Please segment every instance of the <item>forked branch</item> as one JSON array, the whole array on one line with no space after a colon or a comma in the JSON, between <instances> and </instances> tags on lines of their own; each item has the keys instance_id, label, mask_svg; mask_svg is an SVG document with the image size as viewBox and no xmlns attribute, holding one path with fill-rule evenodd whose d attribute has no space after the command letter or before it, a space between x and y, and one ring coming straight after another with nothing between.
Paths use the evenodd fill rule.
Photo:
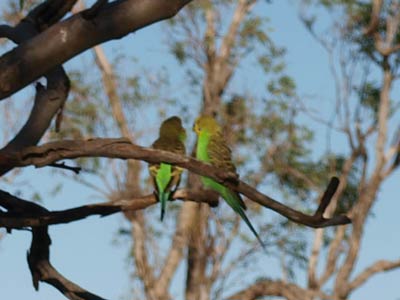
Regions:
<instances>
[{"instance_id":1,"label":"forked branch","mask_svg":"<svg viewBox=\"0 0 400 300\"><path fill-rule=\"evenodd\" d=\"M48 283L56 288L69 299L74 300L104 300L104 299L84 289L67 279L54 268L49 261L51 240L49 235L47 226L41 226L32 228L32 240L29 252L28 251L27 258L32 277L33 284L36 290L38 290L40 281ZM28 212L32 214L43 215L48 213L47 209L44 208L39 205L32 202L23 200L4 192L0 192L1 206L7 209L9 214L23 215L23 214Z\"/></svg>"}]
</instances>

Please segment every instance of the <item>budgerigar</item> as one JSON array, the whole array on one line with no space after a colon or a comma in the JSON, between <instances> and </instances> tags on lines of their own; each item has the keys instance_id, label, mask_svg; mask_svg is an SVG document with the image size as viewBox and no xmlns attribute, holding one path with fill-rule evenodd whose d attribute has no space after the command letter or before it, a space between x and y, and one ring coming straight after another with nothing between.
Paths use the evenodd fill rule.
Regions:
<instances>
[{"instance_id":1,"label":"budgerigar","mask_svg":"<svg viewBox=\"0 0 400 300\"><path fill-rule=\"evenodd\" d=\"M159 164L151 164L149 167L150 174L153 179L156 194L161 205L161 221L163 220L167 201L170 200L173 194L179 185L182 171L182 168L177 167L166 163L161 163ZM186 139L186 132L182 125L181 118L174 116L165 120L162 124L159 131L159 137L152 145L153 148L172 152L180 154L185 154L185 147L184 143Z\"/></svg>"},{"instance_id":2,"label":"budgerigar","mask_svg":"<svg viewBox=\"0 0 400 300\"><path fill-rule=\"evenodd\" d=\"M193 129L198 136L196 152L196 158L202 161L207 162L214 166L227 171L235 173L236 169L231 158L231 151L226 142L223 136L222 129L214 118L209 116L201 116L196 119ZM205 187L209 188L219 193L219 194L227 203L244 221L259 241L264 248L264 245L256 231L247 217L245 213L246 206L239 194L220 184L208 177L202 177L202 181Z\"/></svg>"}]
</instances>

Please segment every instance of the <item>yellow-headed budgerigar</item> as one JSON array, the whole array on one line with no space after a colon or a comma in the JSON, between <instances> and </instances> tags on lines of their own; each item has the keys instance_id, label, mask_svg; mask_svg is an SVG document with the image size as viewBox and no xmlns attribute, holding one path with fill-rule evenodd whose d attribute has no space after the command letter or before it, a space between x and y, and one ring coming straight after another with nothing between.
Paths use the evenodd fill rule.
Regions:
<instances>
[{"instance_id":1,"label":"yellow-headed budgerigar","mask_svg":"<svg viewBox=\"0 0 400 300\"><path fill-rule=\"evenodd\" d=\"M236 169L231 158L231 151L227 145L222 133L222 129L213 117L207 116L201 116L196 119L193 129L198 136L196 152L196 158L202 161L207 162L216 167L227 171L235 173ZM227 203L244 221L259 241L263 247L265 247L259 236L244 212L246 208L245 204L239 194L220 184L208 177L202 177L202 181L205 187L209 188L219 193L219 194Z\"/></svg>"},{"instance_id":2,"label":"yellow-headed budgerigar","mask_svg":"<svg viewBox=\"0 0 400 300\"><path fill-rule=\"evenodd\" d=\"M182 168L177 167L166 163L162 163L158 164L151 164L149 167L150 174L153 179L156 194L161 205L161 220L162 222L165 212L166 202L171 199L172 195L178 186L181 178ZM159 132L159 138L151 145L155 149L163 150L185 155L185 147L184 143L186 138L186 132L182 125L181 118L174 116L165 120L161 125Z\"/></svg>"}]
</instances>

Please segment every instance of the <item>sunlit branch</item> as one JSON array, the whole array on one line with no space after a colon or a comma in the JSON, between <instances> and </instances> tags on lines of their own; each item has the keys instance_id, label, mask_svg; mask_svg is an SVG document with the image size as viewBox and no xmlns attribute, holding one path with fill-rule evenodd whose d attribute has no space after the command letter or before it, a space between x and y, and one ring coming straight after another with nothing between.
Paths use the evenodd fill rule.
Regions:
<instances>
[{"instance_id":1,"label":"sunlit branch","mask_svg":"<svg viewBox=\"0 0 400 300\"><path fill-rule=\"evenodd\" d=\"M142 160L151 163L156 163L165 162L174 164L200 175L209 177L246 196L251 200L273 210L291 220L297 223L316 228L350 223L350 219L344 215L336 216L329 218L324 218L323 214L338 186L338 179L333 178L330 183L321 199L321 203L314 215L307 215L301 212L295 210L261 193L242 181L238 180L236 174L231 174L207 164L201 162L193 158L179 155L169 152L143 147L133 144L128 139L92 139L84 141L72 140L67 140L49 143L36 147L29 147L12 157L16 167L33 165L37 167L42 167L53 163L63 159L72 159L80 157L101 157Z\"/></svg>"},{"instance_id":2,"label":"sunlit branch","mask_svg":"<svg viewBox=\"0 0 400 300\"><path fill-rule=\"evenodd\" d=\"M349 289L353 290L355 289L364 283L374 275L378 273L383 272L390 271L396 268L400 267L400 260L391 261L383 260L379 260L374 263L359 274L349 285Z\"/></svg>"}]
</instances>

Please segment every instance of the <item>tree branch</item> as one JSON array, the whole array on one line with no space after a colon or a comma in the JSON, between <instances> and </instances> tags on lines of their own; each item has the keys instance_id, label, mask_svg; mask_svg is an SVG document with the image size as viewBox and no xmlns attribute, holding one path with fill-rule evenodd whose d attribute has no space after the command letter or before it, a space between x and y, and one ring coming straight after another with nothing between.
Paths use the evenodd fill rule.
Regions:
<instances>
[{"instance_id":1,"label":"tree branch","mask_svg":"<svg viewBox=\"0 0 400 300\"><path fill-rule=\"evenodd\" d=\"M258 281L258 282L228 297L229 300L252 300L259 299L265 296L274 296L283 297L288 300L308 299L312 299L316 297L323 299L329 299L329 297L321 292L307 290L302 288L297 285L279 280L270 280L266 280Z\"/></svg>"},{"instance_id":2,"label":"tree branch","mask_svg":"<svg viewBox=\"0 0 400 300\"><path fill-rule=\"evenodd\" d=\"M74 300L106 300L94 294L93 294L70 281L57 271L51 264L49 260L51 239L49 235L47 226L32 229L32 241L30 249L27 255L28 264L31 271L33 284L37 291L39 287L39 281L45 282L53 286L57 289L69 299Z\"/></svg>"},{"instance_id":3,"label":"tree branch","mask_svg":"<svg viewBox=\"0 0 400 300\"><path fill-rule=\"evenodd\" d=\"M33 165L39 168L63 159L71 159L81 157L101 157L144 160L149 163L156 163L165 162L179 166L200 175L209 177L244 195L250 199L276 212L297 223L316 228L337 225L347 224L351 222L349 218L343 215L327 218L323 217L324 210L331 199L329 199L337 186L337 179L332 179L324 195L321 200L321 204L314 215L307 215L291 208L259 192L255 189L243 182L237 179L237 175L228 173L192 158L179 155L169 152L143 147L133 144L128 139L94 139L86 141L67 140L49 143L36 147L29 147L10 157L18 167Z\"/></svg>"},{"instance_id":4,"label":"tree branch","mask_svg":"<svg viewBox=\"0 0 400 300\"><path fill-rule=\"evenodd\" d=\"M335 211L340 198L347 186L349 175L356 160L359 154L357 149L354 148L349 158L347 158L342 167L340 178L340 183L334 195L332 193L332 198L324 210L320 207L323 216L327 218L331 217ZM325 232L323 228L315 230L315 234L308 266L308 286L315 288L321 285L322 281L317 279L317 269L319 261L321 249ZM341 243L338 239L337 243L331 243L329 253L328 260L325 264L325 272L323 277L329 277L334 269L336 265L337 256L337 248ZM338 238L340 235L336 235ZM324 195L323 198L327 196Z\"/></svg>"},{"instance_id":5,"label":"tree branch","mask_svg":"<svg viewBox=\"0 0 400 300\"><path fill-rule=\"evenodd\" d=\"M376 30L379 24L379 17L381 10L383 2L382 0L373 0L372 5L372 10L370 19L370 23L369 23L367 28L364 29L364 34L367 35L372 35Z\"/></svg>"},{"instance_id":6,"label":"tree branch","mask_svg":"<svg viewBox=\"0 0 400 300\"><path fill-rule=\"evenodd\" d=\"M221 65L222 64L227 62L231 54L236 35L237 35L240 25L250 9L257 2L254 0L239 0L233 16L228 30L222 41L219 52L219 57Z\"/></svg>"},{"instance_id":7,"label":"tree branch","mask_svg":"<svg viewBox=\"0 0 400 300\"><path fill-rule=\"evenodd\" d=\"M95 17L88 21L80 14L74 15L69 18L50 27L41 33L5 54L0 59L0 99L3 99L29 84L56 66L60 65L78 54L96 45L112 39L120 38L134 31L161 20L172 17L185 5L192 0L153 0L149 1L119 0L102 6Z\"/></svg>"},{"instance_id":8,"label":"tree branch","mask_svg":"<svg viewBox=\"0 0 400 300\"><path fill-rule=\"evenodd\" d=\"M317 285L321 286L326 283L326 282L332 275L335 272L339 255L342 251L340 246L342 245L345 234L346 228L342 227L336 229L336 231L335 236L330 244L328 254L326 260L325 266L325 270L318 280Z\"/></svg>"},{"instance_id":9,"label":"tree branch","mask_svg":"<svg viewBox=\"0 0 400 300\"><path fill-rule=\"evenodd\" d=\"M45 74L47 81L46 88L39 84L36 87L36 94L33 107L26 123L18 133L5 147L0 150L0 153L6 153L12 151L20 150L24 147L37 144L49 126L51 121L56 113L63 107L69 92L70 85L69 80L62 66L56 65ZM41 30L57 21L65 15L71 8L76 1L63 1L56 0L52 1L47 1L39 5L30 12L27 17L14 27L11 27L6 25L0 26L0 35L4 35L17 44L28 41L38 35ZM4 174L10 170L13 166L2 163L0 169L0 176ZM3 80L9 80L8 78Z\"/></svg>"},{"instance_id":10,"label":"tree branch","mask_svg":"<svg viewBox=\"0 0 400 300\"><path fill-rule=\"evenodd\" d=\"M19 229L27 227L37 227L58 224L64 224L80 220L89 216L98 215L104 217L119 212L141 210L159 202L153 194L145 196L129 199L124 199L112 202L108 202L86 205L70 209L58 211L48 211L43 208L39 212L36 210L15 208L15 202L18 201L22 203L26 206L31 205L31 206L42 207L32 202L27 201L14 196L6 192L0 190L0 206L8 210L7 212L0 212L0 227L4 227L10 229ZM206 190L178 190L173 194L173 199L187 201L202 202L207 203L211 206L218 206L218 201L215 197L214 192Z\"/></svg>"},{"instance_id":11,"label":"tree branch","mask_svg":"<svg viewBox=\"0 0 400 300\"><path fill-rule=\"evenodd\" d=\"M97 46L92 49L95 55L95 61L97 65L101 72L104 89L108 98L116 124L123 137L129 138L133 138L131 131L129 130L128 123L125 116L123 107L120 99L118 95L118 86L114 71L107 58L102 47L101 46Z\"/></svg>"},{"instance_id":12,"label":"tree branch","mask_svg":"<svg viewBox=\"0 0 400 300\"><path fill-rule=\"evenodd\" d=\"M47 283L53 286L66 296L68 299L75 300L104 300L104 299L91 293L70 281L61 275L51 264L49 260L50 254L50 248L51 240L49 235L47 226L40 226L32 229L32 241L30 249L27 255L27 259L32 276L33 285L37 291L39 288L39 282L42 281ZM49 213L46 209L37 204L14 197L7 193L1 191L1 195L0 199L9 212L26 212L39 215Z\"/></svg>"},{"instance_id":13,"label":"tree branch","mask_svg":"<svg viewBox=\"0 0 400 300\"><path fill-rule=\"evenodd\" d=\"M178 224L174 236L172 240L171 246L165 261L161 272L157 280L156 293L158 295L168 292L168 289L171 281L180 262L183 257L184 252L183 252L185 245L187 245L189 234L194 223L192 214L190 212L192 208L188 207L182 207L181 211L180 209ZM209 190L210 194L208 199L216 201L218 204L218 195L212 191ZM186 199L190 199L190 197L183 197Z\"/></svg>"},{"instance_id":14,"label":"tree branch","mask_svg":"<svg viewBox=\"0 0 400 300\"><path fill-rule=\"evenodd\" d=\"M357 288L361 285L365 283L370 277L380 272L383 272L390 271L396 268L400 267L400 259L395 261L381 260L377 261L373 264L360 273L354 280L350 282L349 287L350 290L353 290Z\"/></svg>"}]
</instances>

